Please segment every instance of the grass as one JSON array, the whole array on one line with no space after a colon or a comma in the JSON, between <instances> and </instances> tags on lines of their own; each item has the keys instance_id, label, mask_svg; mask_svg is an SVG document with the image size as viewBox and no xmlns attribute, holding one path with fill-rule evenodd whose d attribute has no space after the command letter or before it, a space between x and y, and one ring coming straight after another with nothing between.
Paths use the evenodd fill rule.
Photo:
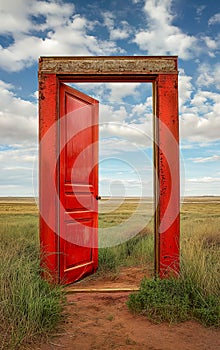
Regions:
<instances>
[{"instance_id":1,"label":"grass","mask_svg":"<svg viewBox=\"0 0 220 350\"><path fill-rule=\"evenodd\" d=\"M1 242L0 261L0 335L1 349L18 349L53 332L61 317L63 301L63 292L61 287L51 286L40 278L38 228L38 215L35 203L26 199L20 202L16 198L6 202L0 199L0 238ZM140 292L130 295L129 306L131 310L143 313L156 322L166 321L173 322L182 321L194 317L207 326L219 326L220 264L219 260L220 246L220 200L200 198L194 203L188 199L181 208L181 275L179 279L163 280L142 280ZM152 209L150 203L145 203L142 207L137 209L137 202L128 199L117 208L117 203L101 201L99 222L100 230L100 244L112 241L111 230L116 228L115 233L119 224L124 225L124 233L121 225L118 231L123 239L115 246L99 248L99 274L116 273L121 266L133 266L137 265L148 266L150 271L153 272L153 249L154 243L153 234ZM136 235L134 234L139 222L149 220L148 224ZM127 221L136 209L137 211L131 223L126 226ZM102 228L107 230L102 235ZM127 231L130 230L127 240Z\"/></svg>"},{"instance_id":2,"label":"grass","mask_svg":"<svg viewBox=\"0 0 220 350\"><path fill-rule=\"evenodd\" d=\"M115 273L123 266L138 266L136 265L148 266L149 273L153 274L154 247L154 241L153 236L150 231L146 228L139 234L125 242L113 247L99 248L99 269L98 271L104 275L107 272L111 272Z\"/></svg>"},{"instance_id":3,"label":"grass","mask_svg":"<svg viewBox=\"0 0 220 350\"><path fill-rule=\"evenodd\" d=\"M6 202L5 207L1 202L0 209L0 238L1 242L0 261L0 349L17 349L33 341L49 334L53 331L60 319L61 315L63 297L61 288L56 286L50 286L46 281L42 280L40 276L38 240L38 219L35 205L30 203L24 207L18 203L10 204Z\"/></svg>"},{"instance_id":4,"label":"grass","mask_svg":"<svg viewBox=\"0 0 220 350\"><path fill-rule=\"evenodd\" d=\"M207 326L220 327L220 262L219 258L220 254L220 202L216 203L206 203L206 201L200 199L199 203L186 203L182 206L181 215L181 273L179 279L161 280L143 280L139 292L130 296L128 304L129 308L133 311L143 313L149 318L156 322L166 321L171 322L183 321L187 319L196 319Z\"/></svg>"},{"instance_id":5,"label":"grass","mask_svg":"<svg viewBox=\"0 0 220 350\"><path fill-rule=\"evenodd\" d=\"M129 296L128 305L130 310L144 314L153 321L158 322L166 321L170 323L183 321L194 318L198 320L207 326L213 326L220 327L220 307L218 298L213 294L205 293L202 289L197 287L189 278L180 277L180 279L176 279L172 278L168 280L150 280L144 279L142 280L139 293L134 294L134 293Z\"/></svg>"},{"instance_id":6,"label":"grass","mask_svg":"<svg viewBox=\"0 0 220 350\"><path fill-rule=\"evenodd\" d=\"M148 266L149 271L153 274L154 264L154 246L153 229L152 208L152 204L147 202L143 204L138 208L137 201L128 199L120 205L116 200L109 202L105 200L101 202L101 208L99 207L101 214L99 214L99 246L107 245L103 248L99 248L99 272L104 275L107 272L111 272L115 273L119 270L121 266L134 266L139 265ZM112 246L111 245L114 240L113 235L117 235L122 239L122 243ZM136 230L140 222L144 222L148 221L148 224L143 226L139 232ZM127 221L135 213L131 222L127 223ZM112 235L110 229L116 227ZM107 229L102 236L102 228ZM109 242L105 237L109 235L110 237ZM129 228L129 233L127 240L126 236ZM120 239L115 241L120 243ZM123 226L117 226L123 224Z\"/></svg>"}]
</instances>

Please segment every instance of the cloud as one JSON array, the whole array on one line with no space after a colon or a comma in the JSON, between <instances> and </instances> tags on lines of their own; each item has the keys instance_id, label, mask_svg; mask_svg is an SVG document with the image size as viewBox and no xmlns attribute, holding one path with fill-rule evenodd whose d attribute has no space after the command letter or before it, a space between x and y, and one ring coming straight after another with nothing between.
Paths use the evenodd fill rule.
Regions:
<instances>
[{"instance_id":1,"label":"cloud","mask_svg":"<svg viewBox=\"0 0 220 350\"><path fill-rule=\"evenodd\" d=\"M116 25L115 24L115 16L110 12L108 11L103 13L104 23L104 24L107 28L109 32L110 38L112 40L119 40L126 39L130 36L131 32L131 29L127 21L122 21Z\"/></svg>"},{"instance_id":2,"label":"cloud","mask_svg":"<svg viewBox=\"0 0 220 350\"><path fill-rule=\"evenodd\" d=\"M15 95L12 90L13 88L11 84L8 84L3 81L0 81L0 138L2 144L12 144L30 142L36 142L37 132L37 105L29 101L23 100Z\"/></svg>"},{"instance_id":3,"label":"cloud","mask_svg":"<svg viewBox=\"0 0 220 350\"><path fill-rule=\"evenodd\" d=\"M0 150L0 161L1 165L0 180L0 195L3 196L13 195L15 194L21 196L34 196L33 179L33 162L37 153L36 147L25 144L24 146L19 145L2 150Z\"/></svg>"},{"instance_id":4,"label":"cloud","mask_svg":"<svg viewBox=\"0 0 220 350\"><path fill-rule=\"evenodd\" d=\"M141 85L141 83L80 83L76 84L69 84L75 87L77 90L77 88L81 89L87 93L88 93L101 102L105 104L105 103L109 103L116 102L116 104L121 102L123 105L124 101L124 99L130 96L137 98L140 97L140 93L139 93L138 89Z\"/></svg>"},{"instance_id":5,"label":"cloud","mask_svg":"<svg viewBox=\"0 0 220 350\"><path fill-rule=\"evenodd\" d=\"M110 91L110 95L109 99L113 101L119 101L124 98L128 96L136 95L138 94L137 89L141 84L139 83L110 83L109 82L108 87Z\"/></svg>"},{"instance_id":6,"label":"cloud","mask_svg":"<svg viewBox=\"0 0 220 350\"><path fill-rule=\"evenodd\" d=\"M138 45L140 49L146 51L150 55L171 55L169 54L177 55L183 59L188 59L194 56L196 50L198 50L197 43L197 39L194 37L186 34L180 29L172 24L175 17L171 10L172 0L146 0L145 2L144 11L146 15L147 23L147 28L137 32L133 41Z\"/></svg>"},{"instance_id":7,"label":"cloud","mask_svg":"<svg viewBox=\"0 0 220 350\"><path fill-rule=\"evenodd\" d=\"M220 161L220 155L214 155L209 157L205 157L191 158L191 160L195 163L200 163L213 162Z\"/></svg>"},{"instance_id":8,"label":"cloud","mask_svg":"<svg viewBox=\"0 0 220 350\"><path fill-rule=\"evenodd\" d=\"M209 19L208 24L211 25L217 24L220 23L220 13L217 13Z\"/></svg>"},{"instance_id":9,"label":"cloud","mask_svg":"<svg viewBox=\"0 0 220 350\"><path fill-rule=\"evenodd\" d=\"M196 83L199 87L214 87L218 89L220 89L220 63L212 64L213 65L205 63L204 63L200 65L198 69L198 73L199 73Z\"/></svg>"},{"instance_id":10,"label":"cloud","mask_svg":"<svg viewBox=\"0 0 220 350\"><path fill-rule=\"evenodd\" d=\"M200 40L201 38L201 42L202 46L204 43L205 45L203 49L203 52L206 53L211 57L216 57L216 56L218 53L218 51L220 43L220 34L218 34L213 37L212 37L205 35L201 35Z\"/></svg>"},{"instance_id":11,"label":"cloud","mask_svg":"<svg viewBox=\"0 0 220 350\"><path fill-rule=\"evenodd\" d=\"M182 113L185 109L185 104L190 101L191 95L193 91L192 78L191 76L186 75L183 69L181 67L179 70L178 84L179 104L179 108Z\"/></svg>"},{"instance_id":12,"label":"cloud","mask_svg":"<svg viewBox=\"0 0 220 350\"><path fill-rule=\"evenodd\" d=\"M207 116L202 117L195 113L191 112L186 113L182 113L180 117L180 125L181 137L193 142L212 142L220 139L219 131L220 129L220 118L218 112L214 108L212 112L208 113Z\"/></svg>"},{"instance_id":13,"label":"cloud","mask_svg":"<svg viewBox=\"0 0 220 350\"><path fill-rule=\"evenodd\" d=\"M186 180L187 182L200 183L216 183L220 182L220 178L207 177L203 177L201 178L191 178Z\"/></svg>"},{"instance_id":14,"label":"cloud","mask_svg":"<svg viewBox=\"0 0 220 350\"><path fill-rule=\"evenodd\" d=\"M119 106L119 108L115 108L112 106L101 104L100 107L100 123L110 123L114 122L118 123L122 122L126 119L127 115L127 112L124 106Z\"/></svg>"},{"instance_id":15,"label":"cloud","mask_svg":"<svg viewBox=\"0 0 220 350\"><path fill-rule=\"evenodd\" d=\"M17 1L9 0L5 1L1 0L1 4L0 19L1 23L0 32L2 34L11 34L14 38L18 37L20 33L29 33L38 30L42 31L54 28L61 25L65 24L69 19L70 14L73 14L74 10L74 4L61 3L61 1L47 1L25 0L15 0Z\"/></svg>"},{"instance_id":16,"label":"cloud","mask_svg":"<svg viewBox=\"0 0 220 350\"><path fill-rule=\"evenodd\" d=\"M200 5L202 6L198 6L196 7L196 11L197 17L196 15L196 20L199 22L202 15L206 7L205 5Z\"/></svg>"},{"instance_id":17,"label":"cloud","mask_svg":"<svg viewBox=\"0 0 220 350\"><path fill-rule=\"evenodd\" d=\"M129 153L133 152L134 153L141 151L142 151L143 148L139 148L137 144L129 139L129 140L124 135L124 138L120 138L116 135L112 135L111 137L103 139L100 140L100 158L107 156L111 156L116 155L120 156L121 155L123 159L123 155L128 152Z\"/></svg>"},{"instance_id":18,"label":"cloud","mask_svg":"<svg viewBox=\"0 0 220 350\"><path fill-rule=\"evenodd\" d=\"M217 89L220 85L219 75L220 65L217 64L213 66L213 72L209 65L201 65L199 68L199 75L197 81L198 90L192 85L190 77L180 75L180 125L181 137L194 142L212 142L220 139L219 129L220 131L220 96L218 92L207 91L204 87L214 86Z\"/></svg>"},{"instance_id":19,"label":"cloud","mask_svg":"<svg viewBox=\"0 0 220 350\"><path fill-rule=\"evenodd\" d=\"M15 35L15 36L19 34L20 33L28 32L30 30L31 26L31 22L29 18L28 14L31 9L31 7L34 2L34 0L16 0L18 1L9 0L7 1L1 0L0 5L1 5L0 14L0 22L1 24L0 29L0 33L3 34L9 34L13 36Z\"/></svg>"},{"instance_id":20,"label":"cloud","mask_svg":"<svg viewBox=\"0 0 220 350\"><path fill-rule=\"evenodd\" d=\"M5 47L0 47L0 68L10 71L18 71L35 63L40 55L106 55L123 52L112 40L102 40L90 34L89 30L96 24L75 13L74 6L70 4L58 2L37 1L31 0L30 2L26 0L24 2L26 6L22 6L19 11L16 1L15 7L18 11L12 9L12 1L10 0L8 6L1 12L0 17L4 23L4 18L10 18L8 28L6 25L2 27L2 34L10 34L14 40Z\"/></svg>"}]
</instances>

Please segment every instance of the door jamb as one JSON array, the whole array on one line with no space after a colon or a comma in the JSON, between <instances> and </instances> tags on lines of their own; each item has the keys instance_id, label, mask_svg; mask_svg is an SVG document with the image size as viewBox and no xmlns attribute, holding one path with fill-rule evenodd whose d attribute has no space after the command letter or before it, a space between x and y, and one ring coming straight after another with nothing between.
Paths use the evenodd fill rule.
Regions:
<instances>
[{"instance_id":1,"label":"door jamb","mask_svg":"<svg viewBox=\"0 0 220 350\"><path fill-rule=\"evenodd\" d=\"M179 256L180 224L179 205L180 201L179 158L179 132L178 109L178 79L177 56L100 56L98 57L40 57L39 62L39 133L40 147L39 154L40 158L39 167L39 196L41 248L42 252L46 252L49 245L55 253L42 259L42 263L46 268L53 281L59 281L59 269L57 255L57 241L58 224L56 220L59 203L50 182L50 177L55 178L55 185L57 185L58 173L54 172L54 165L57 161L57 155L58 151L56 143L57 135L57 128L53 128L54 124L58 122L59 108L59 82L69 82L73 83L84 82L149 82L153 84L154 161L156 173L154 181L154 201L158 203L155 207L154 223L155 247L155 275L164 278L179 274ZM51 134L46 143L41 141L49 129ZM50 201L46 198L45 190L48 196L48 188Z\"/></svg>"}]
</instances>

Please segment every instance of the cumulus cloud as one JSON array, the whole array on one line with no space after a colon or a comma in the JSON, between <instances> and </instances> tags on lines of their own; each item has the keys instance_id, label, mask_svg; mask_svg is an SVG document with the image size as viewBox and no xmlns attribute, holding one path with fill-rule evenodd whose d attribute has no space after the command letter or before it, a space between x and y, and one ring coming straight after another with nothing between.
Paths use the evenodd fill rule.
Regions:
<instances>
[{"instance_id":1,"label":"cumulus cloud","mask_svg":"<svg viewBox=\"0 0 220 350\"><path fill-rule=\"evenodd\" d=\"M184 71L180 71L179 81L180 113L180 129L182 138L195 142L211 142L220 138L219 132L220 128L220 97L219 93L206 90L205 87L212 86L219 87L220 83L218 73L220 66L217 64L212 67L213 71L211 70L211 66L207 65L200 65L199 70L199 75L197 81L197 89L192 84L192 77L185 75Z\"/></svg>"},{"instance_id":2,"label":"cumulus cloud","mask_svg":"<svg viewBox=\"0 0 220 350\"><path fill-rule=\"evenodd\" d=\"M172 23L175 17L175 16L172 12L171 5L172 7L172 0L146 0L145 2L144 11L146 15L147 24L145 28L140 31L136 33L134 41L140 48L140 49L145 51L151 55L165 55L169 54L176 55L183 59L188 59L192 57L197 46L197 39L193 36L184 33L181 29L174 25Z\"/></svg>"},{"instance_id":3,"label":"cumulus cloud","mask_svg":"<svg viewBox=\"0 0 220 350\"><path fill-rule=\"evenodd\" d=\"M185 107L186 103L190 101L191 95L193 91L192 78L191 76L186 75L183 69L181 67L179 70L179 85L178 89L179 99L179 108L182 113L185 109Z\"/></svg>"},{"instance_id":4,"label":"cumulus cloud","mask_svg":"<svg viewBox=\"0 0 220 350\"><path fill-rule=\"evenodd\" d=\"M104 103L110 102L123 103L125 98L126 98L130 96L134 97L135 96L136 98L140 96L138 89L141 85L141 83L80 83L76 84L70 84L76 88L82 89L82 91L84 91L88 93L101 102Z\"/></svg>"},{"instance_id":5,"label":"cumulus cloud","mask_svg":"<svg viewBox=\"0 0 220 350\"><path fill-rule=\"evenodd\" d=\"M2 144L12 144L28 142L36 142L37 130L37 105L29 101L23 100L15 95L15 93L11 90L13 89L12 85L8 84L3 81L0 81L0 136Z\"/></svg>"},{"instance_id":6,"label":"cumulus cloud","mask_svg":"<svg viewBox=\"0 0 220 350\"><path fill-rule=\"evenodd\" d=\"M33 179L33 163L37 154L37 150L35 146L17 144L13 146L7 147L0 147L0 161L1 165L0 180L0 195L3 196L13 195L15 194L21 196L34 196Z\"/></svg>"},{"instance_id":7,"label":"cumulus cloud","mask_svg":"<svg viewBox=\"0 0 220 350\"><path fill-rule=\"evenodd\" d=\"M1 28L1 34L6 34L11 35L12 41L7 47L0 47L0 67L9 71L18 71L33 64L39 56L44 55L107 55L122 51L112 40L104 41L88 33L94 24L86 18L75 13L75 9L72 4L50 1L42 1L28 0L16 2L9 0L4 5L0 14ZM21 2L21 8L18 7ZM126 25L124 22L124 29Z\"/></svg>"},{"instance_id":8,"label":"cumulus cloud","mask_svg":"<svg viewBox=\"0 0 220 350\"><path fill-rule=\"evenodd\" d=\"M220 98L219 94L215 94L208 91L198 91L192 100L190 105L186 107L184 112L180 116L180 124L181 136L191 141L198 142L212 142L220 138L219 132L220 128L220 116L219 112L220 108Z\"/></svg>"},{"instance_id":9,"label":"cumulus cloud","mask_svg":"<svg viewBox=\"0 0 220 350\"><path fill-rule=\"evenodd\" d=\"M220 13L217 13L209 19L208 24L211 25L217 24L220 23Z\"/></svg>"},{"instance_id":10,"label":"cumulus cloud","mask_svg":"<svg viewBox=\"0 0 220 350\"><path fill-rule=\"evenodd\" d=\"M108 11L103 13L104 24L107 28L109 32L110 38L112 40L117 40L126 39L130 36L131 32L131 29L127 21L121 21L119 24L118 22L116 27L115 22L115 17L112 12L111 12Z\"/></svg>"},{"instance_id":11,"label":"cumulus cloud","mask_svg":"<svg viewBox=\"0 0 220 350\"><path fill-rule=\"evenodd\" d=\"M213 64L213 65L205 63L204 63L199 66L198 71L199 74L196 82L199 87L214 87L218 89L220 89L220 63Z\"/></svg>"}]
</instances>

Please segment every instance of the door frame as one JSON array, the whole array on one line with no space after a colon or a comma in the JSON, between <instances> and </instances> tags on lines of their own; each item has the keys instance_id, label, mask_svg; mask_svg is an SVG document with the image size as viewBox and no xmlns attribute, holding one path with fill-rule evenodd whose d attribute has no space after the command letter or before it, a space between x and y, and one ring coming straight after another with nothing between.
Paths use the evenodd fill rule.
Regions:
<instances>
[{"instance_id":1,"label":"door frame","mask_svg":"<svg viewBox=\"0 0 220 350\"><path fill-rule=\"evenodd\" d=\"M118 56L60 57L40 57L39 62L39 199L40 221L41 262L47 278L59 283L59 248L58 244L59 230L58 214L59 210L59 184L59 168L57 164L59 153L58 141L59 131L59 89L60 83L95 82L121 82L148 82L153 84L153 114L154 136L153 146L154 152L154 207L155 211L154 218L154 255L155 275L163 278L179 274L180 266L180 193L179 156L179 129L178 106L178 56Z\"/></svg>"}]
</instances>

